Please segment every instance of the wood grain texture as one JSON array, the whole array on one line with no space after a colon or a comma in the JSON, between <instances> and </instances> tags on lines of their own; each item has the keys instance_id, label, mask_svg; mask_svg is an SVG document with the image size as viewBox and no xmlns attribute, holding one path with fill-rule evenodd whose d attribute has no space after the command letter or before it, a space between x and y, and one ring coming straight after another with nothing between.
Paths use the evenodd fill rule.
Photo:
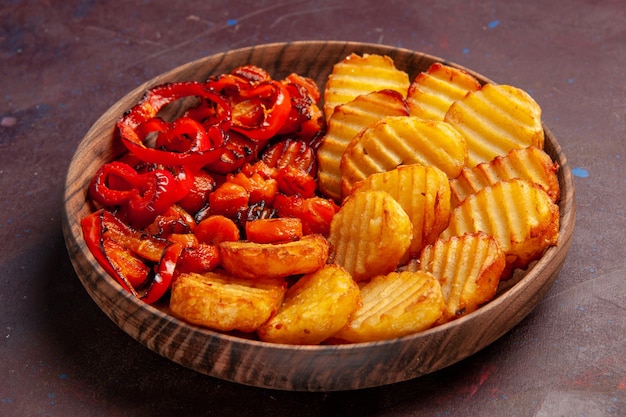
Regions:
<instances>
[{"instance_id":1,"label":"wood grain texture","mask_svg":"<svg viewBox=\"0 0 626 417\"><path fill-rule=\"evenodd\" d=\"M115 123L123 113L142 97L146 89L165 82L206 79L209 75L227 72L238 65L255 64L264 68L276 78L295 72L311 77L322 87L334 64L352 52L385 54L391 57L399 68L408 72L411 79L437 61L460 67L435 57L407 50L372 44L321 41L272 44L226 52L195 61L165 73L143 84L124 97L98 119L81 142L71 162L66 178L63 229L67 248L78 276L88 293L102 310L125 332L153 351L177 363L213 377L259 387L299 391L330 391L359 389L399 382L433 372L470 356L502 336L529 314L545 295L560 271L571 243L575 220L575 208L573 180L568 162L554 135L545 127L547 153L560 164L559 179L562 196L560 203L560 234L558 246L549 248L541 259L524 272L519 272L499 293L496 299L477 311L457 320L421 333L389 341L333 346L291 346L265 343L236 336L223 334L188 324L168 315L166 306L159 308L147 305L125 292L98 264L84 244L79 220L91 211L86 195L87 186L98 167L120 155L122 149L114 134ZM463 67L484 83L490 80Z\"/></svg>"}]
</instances>

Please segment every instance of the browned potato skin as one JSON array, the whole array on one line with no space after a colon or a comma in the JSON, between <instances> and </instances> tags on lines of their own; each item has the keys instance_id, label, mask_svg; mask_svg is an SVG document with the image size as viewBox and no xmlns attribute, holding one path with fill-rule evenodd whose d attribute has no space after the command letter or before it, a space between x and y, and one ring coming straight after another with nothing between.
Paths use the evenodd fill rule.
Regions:
<instances>
[{"instance_id":1,"label":"browned potato skin","mask_svg":"<svg viewBox=\"0 0 626 417\"><path fill-rule=\"evenodd\" d=\"M259 278L284 278L289 276L309 273L317 270L326 264L329 254L329 242L321 235L307 235L296 241L276 244L262 244L244 241L230 242L220 242L219 249L223 268L235 277L252 279Z\"/></svg>"},{"instance_id":2,"label":"browned potato skin","mask_svg":"<svg viewBox=\"0 0 626 417\"><path fill-rule=\"evenodd\" d=\"M318 344L330 337L347 323L350 316L360 305L360 291L358 286L347 271L337 265L326 265L318 271L302 276L287 292L278 313L257 330L260 339L267 342L302 345L307 344Z\"/></svg>"},{"instance_id":3,"label":"browned potato skin","mask_svg":"<svg viewBox=\"0 0 626 417\"><path fill-rule=\"evenodd\" d=\"M170 303L170 309L173 314L191 323L222 331L228 331L237 330L245 332L253 332L278 310L286 291L286 282L282 280L259 279L254 281L235 278L230 276L213 272L202 274L192 273L179 275L172 284Z\"/></svg>"}]
</instances>

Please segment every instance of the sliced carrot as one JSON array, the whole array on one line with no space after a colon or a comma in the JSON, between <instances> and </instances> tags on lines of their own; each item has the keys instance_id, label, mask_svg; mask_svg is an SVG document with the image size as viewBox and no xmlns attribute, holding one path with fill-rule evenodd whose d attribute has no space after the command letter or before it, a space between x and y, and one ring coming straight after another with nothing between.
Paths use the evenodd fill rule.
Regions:
<instances>
[{"instance_id":1,"label":"sliced carrot","mask_svg":"<svg viewBox=\"0 0 626 417\"><path fill-rule=\"evenodd\" d=\"M216 245L221 242L228 241L236 241L240 239L240 232L238 227L234 221L222 215L211 215L199 223L196 227L194 232L196 237L200 243L203 243Z\"/></svg>"},{"instance_id":2,"label":"sliced carrot","mask_svg":"<svg viewBox=\"0 0 626 417\"><path fill-rule=\"evenodd\" d=\"M228 217L232 217L236 216L238 212L247 209L249 201L249 194L245 188L240 185L227 181L220 186L213 192L209 195L210 213L213 215L223 215Z\"/></svg>"},{"instance_id":3,"label":"sliced carrot","mask_svg":"<svg viewBox=\"0 0 626 417\"><path fill-rule=\"evenodd\" d=\"M317 184L313 176L301 169L293 166L287 166L279 170L277 177L278 187L279 191L289 196L292 195L298 195L306 198L314 196L317 188Z\"/></svg>"},{"instance_id":4,"label":"sliced carrot","mask_svg":"<svg viewBox=\"0 0 626 417\"><path fill-rule=\"evenodd\" d=\"M269 219L260 219L247 222L245 227L247 240L256 243L274 243L298 240L303 236L302 227L302 221L297 218L273 218Z\"/></svg>"}]
</instances>

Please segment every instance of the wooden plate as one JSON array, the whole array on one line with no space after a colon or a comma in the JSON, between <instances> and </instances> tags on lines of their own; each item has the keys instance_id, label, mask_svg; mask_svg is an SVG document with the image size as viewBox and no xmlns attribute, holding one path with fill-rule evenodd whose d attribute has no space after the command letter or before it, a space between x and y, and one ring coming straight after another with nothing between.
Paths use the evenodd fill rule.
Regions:
<instances>
[{"instance_id":1,"label":"wooden plate","mask_svg":"<svg viewBox=\"0 0 626 417\"><path fill-rule=\"evenodd\" d=\"M413 51L372 44L320 41L281 43L250 47L209 56L176 68L145 83L126 95L99 118L80 143L70 165L66 180L63 228L67 248L77 274L87 291L100 308L126 333L153 351L179 364L211 376L243 384L274 389L305 391L329 391L359 389L389 384L418 377L448 366L475 353L505 334L528 314L544 296L561 269L571 242L575 219L574 187L569 164L556 139L549 130L545 128L546 150L560 166L559 177L562 196L560 203L560 235L558 245L547 250L543 257L523 273L518 273L492 302L465 317L421 333L388 341L332 346L294 346L266 343L204 329L176 319L167 313L167 309L150 306L127 293L102 269L86 247L80 227L80 220L90 212L86 196L87 185L99 167L120 155L122 149L114 134L115 124L122 114L139 100L147 88L167 82L191 80L204 80L210 75L228 72L238 65L255 64L265 69L276 79L293 72L309 76L322 88L333 65L351 53L371 53L389 55L398 67L408 72L411 79L437 61L460 67L436 57ZM484 83L490 80L463 67Z\"/></svg>"}]
</instances>

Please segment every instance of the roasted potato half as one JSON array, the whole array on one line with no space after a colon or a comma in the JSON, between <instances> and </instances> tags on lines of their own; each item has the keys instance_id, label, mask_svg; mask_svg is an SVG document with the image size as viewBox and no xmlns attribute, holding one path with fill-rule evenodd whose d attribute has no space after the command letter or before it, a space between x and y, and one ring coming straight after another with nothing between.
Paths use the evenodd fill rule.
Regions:
<instances>
[{"instance_id":1,"label":"roasted potato half","mask_svg":"<svg viewBox=\"0 0 626 417\"><path fill-rule=\"evenodd\" d=\"M419 74L412 82L407 93L406 99L409 109L411 115L434 120L444 120L445 115L452 103L463 98L470 91L476 91L481 88L481 84L475 77L463 70L440 63L433 63L428 70Z\"/></svg>"},{"instance_id":2,"label":"roasted potato half","mask_svg":"<svg viewBox=\"0 0 626 417\"><path fill-rule=\"evenodd\" d=\"M223 242L218 245L223 268L234 276L242 278L282 278L292 275L306 274L317 270L326 264L329 254L329 243L322 235L304 235L300 240L276 244L266 243L256 243L245 241Z\"/></svg>"},{"instance_id":3,"label":"roasted potato half","mask_svg":"<svg viewBox=\"0 0 626 417\"><path fill-rule=\"evenodd\" d=\"M481 163L488 162L498 156L506 155L510 150L532 146L543 149L544 141L544 132L541 120L541 108L529 94L519 88L507 85L486 84L478 91L469 92L464 98L453 103L443 119L464 135L467 142L468 156L467 167L473 167Z\"/></svg>"},{"instance_id":4,"label":"roasted potato half","mask_svg":"<svg viewBox=\"0 0 626 417\"><path fill-rule=\"evenodd\" d=\"M303 276L292 286L288 289L283 302L276 315L258 328L257 332L261 340L275 343L294 344L318 344L330 337L345 325L351 315L360 305L360 289L349 273L337 265L327 265L317 271Z\"/></svg>"},{"instance_id":5,"label":"roasted potato half","mask_svg":"<svg viewBox=\"0 0 626 417\"><path fill-rule=\"evenodd\" d=\"M540 258L545 249L557 244L559 227L559 208L542 188L525 180L514 179L498 182L469 196L452 211L449 224L440 237L446 239L455 236L482 231L495 237L506 255L506 267L502 278L508 278L514 268L525 268L534 260Z\"/></svg>"},{"instance_id":6,"label":"roasted potato half","mask_svg":"<svg viewBox=\"0 0 626 417\"><path fill-rule=\"evenodd\" d=\"M334 338L351 342L366 342L396 338L428 329L434 325L444 312L444 301L440 284L431 273L420 271L403 271L377 276L361 287L362 304L351 317L347 325L335 334Z\"/></svg>"},{"instance_id":7,"label":"roasted potato half","mask_svg":"<svg viewBox=\"0 0 626 417\"><path fill-rule=\"evenodd\" d=\"M547 192L554 203L560 199L560 191L557 174L559 167L546 152L533 146L511 150L507 155L495 157L492 161L479 164L472 168L464 168L458 176L450 181L452 207L455 207L468 196L477 192L481 189L502 180L517 178L524 179L539 185Z\"/></svg>"},{"instance_id":8,"label":"roasted potato half","mask_svg":"<svg viewBox=\"0 0 626 417\"><path fill-rule=\"evenodd\" d=\"M323 92L324 100L323 107L327 122L338 105L350 102L358 96L381 90L394 90L406 97L410 81L407 73L396 68L394 62L390 57L376 54L365 54L361 56L353 53L334 65Z\"/></svg>"},{"instance_id":9,"label":"roasted potato half","mask_svg":"<svg viewBox=\"0 0 626 417\"><path fill-rule=\"evenodd\" d=\"M504 252L494 237L480 232L458 236L454 236L448 239L439 239L433 244L425 247L421 254L418 265L420 270L432 273L438 280L441 285L446 306L444 314L438 322L443 323L473 312L493 298L497 290L501 276L506 264Z\"/></svg>"},{"instance_id":10,"label":"roasted potato half","mask_svg":"<svg viewBox=\"0 0 626 417\"><path fill-rule=\"evenodd\" d=\"M409 248L413 234L411 220L400 204L389 193L382 191L369 190L355 193L345 199L341 207L332 220L328 239L332 246L331 261L346 269L352 276L355 281L362 281L379 274L385 274L394 270Z\"/></svg>"},{"instance_id":11,"label":"roasted potato half","mask_svg":"<svg viewBox=\"0 0 626 417\"><path fill-rule=\"evenodd\" d=\"M245 332L252 332L269 319L278 309L283 299L287 286L285 280L267 279L246 280L213 272L200 274L196 273L181 274L173 281L171 289L170 308L173 314L191 323L222 331L228 331L237 330Z\"/></svg>"},{"instance_id":12,"label":"roasted potato half","mask_svg":"<svg viewBox=\"0 0 626 417\"><path fill-rule=\"evenodd\" d=\"M351 141L343 154L340 165L342 177L342 192L344 196L350 194L355 184L372 174L391 170L401 165L417 164L434 166L445 172L449 179L456 177L466 165L467 157L467 149L464 137L450 125L444 122L428 120L410 116L406 117L396 117L384 117L365 129Z\"/></svg>"},{"instance_id":13,"label":"roasted potato half","mask_svg":"<svg viewBox=\"0 0 626 417\"><path fill-rule=\"evenodd\" d=\"M425 245L433 243L448 224L450 213L450 192L449 181L445 173L436 167L413 164L401 166L390 171L370 175L369 177L355 185L353 193L368 190L374 190L385 191L398 201L411 220L413 232L413 237L406 258L418 256Z\"/></svg>"},{"instance_id":14,"label":"roasted potato half","mask_svg":"<svg viewBox=\"0 0 626 417\"><path fill-rule=\"evenodd\" d=\"M407 116L409 111L402 95L394 90L383 90L357 96L354 100L336 107L327 124L327 131L317 152L318 166L318 183L320 191L337 201L341 201L341 179L340 162L345 149L356 135L370 124L386 116Z\"/></svg>"}]
</instances>

